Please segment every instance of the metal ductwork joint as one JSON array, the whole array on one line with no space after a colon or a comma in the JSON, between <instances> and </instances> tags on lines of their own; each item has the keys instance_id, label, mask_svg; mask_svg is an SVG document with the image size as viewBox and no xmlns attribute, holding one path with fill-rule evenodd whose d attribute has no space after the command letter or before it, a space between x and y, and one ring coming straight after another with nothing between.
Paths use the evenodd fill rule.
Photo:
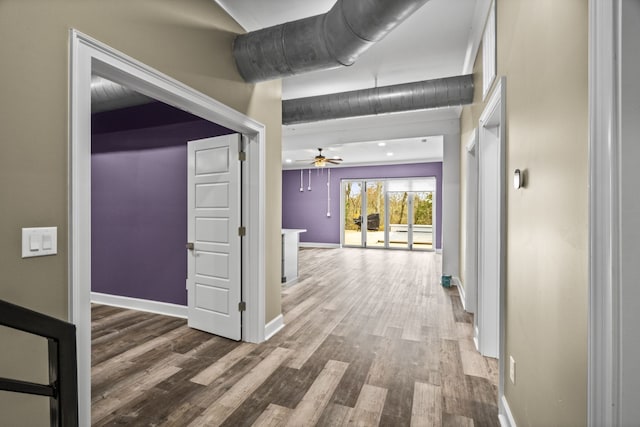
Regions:
<instances>
[{"instance_id":1,"label":"metal ductwork joint","mask_svg":"<svg viewBox=\"0 0 640 427\"><path fill-rule=\"evenodd\" d=\"M238 36L234 41L233 52L238 70L245 81L254 82L276 79L307 72L352 65L358 57L372 45L383 38L392 30L429 0L339 0L327 13L262 29Z\"/></svg>"},{"instance_id":2,"label":"metal ductwork joint","mask_svg":"<svg viewBox=\"0 0 640 427\"><path fill-rule=\"evenodd\" d=\"M465 105L473 102L474 85L472 75L463 75L454 77L438 79L360 90L288 100L284 100L282 106L282 121L285 125L351 117L443 107Z\"/></svg>"}]
</instances>

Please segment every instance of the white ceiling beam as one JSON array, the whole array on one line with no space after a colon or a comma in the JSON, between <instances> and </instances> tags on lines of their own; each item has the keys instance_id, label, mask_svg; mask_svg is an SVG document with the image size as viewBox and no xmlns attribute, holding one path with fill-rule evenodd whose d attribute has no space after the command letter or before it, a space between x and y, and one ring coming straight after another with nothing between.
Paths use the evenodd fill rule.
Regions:
<instances>
[{"instance_id":1,"label":"white ceiling beam","mask_svg":"<svg viewBox=\"0 0 640 427\"><path fill-rule=\"evenodd\" d=\"M283 150L291 150L312 148L334 144L389 139L424 137L459 133L459 107L445 109L416 111L411 112L325 121L287 126L283 126Z\"/></svg>"}]
</instances>

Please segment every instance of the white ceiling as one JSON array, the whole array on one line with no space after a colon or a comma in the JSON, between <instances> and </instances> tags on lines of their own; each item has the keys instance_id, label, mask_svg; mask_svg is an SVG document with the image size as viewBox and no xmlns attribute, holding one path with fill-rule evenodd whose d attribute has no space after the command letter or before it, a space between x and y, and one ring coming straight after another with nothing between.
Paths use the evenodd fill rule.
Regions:
<instances>
[{"instance_id":1,"label":"white ceiling","mask_svg":"<svg viewBox=\"0 0 640 427\"><path fill-rule=\"evenodd\" d=\"M415 152L422 152L423 161L441 161L443 154L442 136L433 136L421 138L386 139L375 141L366 141L331 144L323 147L323 155L328 158L337 158L348 159L344 165L330 167L376 165L392 163L416 163ZM297 169L311 167L312 160L318 153L317 148L298 149L293 150L283 150L283 169Z\"/></svg>"},{"instance_id":2,"label":"white ceiling","mask_svg":"<svg viewBox=\"0 0 640 427\"><path fill-rule=\"evenodd\" d=\"M283 99L288 99L460 75L469 72L469 51L473 51L479 18L484 0L430 0L386 37L366 51L352 66L283 78ZM460 111L460 107L337 120L287 126L283 126L283 158L302 159L313 157L317 147L340 148L344 166L366 163L406 163L410 159L417 162L433 160L434 152L423 149L422 139L451 132L452 121L457 123ZM336 0L216 0L244 29L250 31L326 12L333 6ZM384 150L376 156L377 141L393 141L395 156L387 156ZM301 167L283 163L284 168ZM377 132L368 131L373 127Z\"/></svg>"}]
</instances>

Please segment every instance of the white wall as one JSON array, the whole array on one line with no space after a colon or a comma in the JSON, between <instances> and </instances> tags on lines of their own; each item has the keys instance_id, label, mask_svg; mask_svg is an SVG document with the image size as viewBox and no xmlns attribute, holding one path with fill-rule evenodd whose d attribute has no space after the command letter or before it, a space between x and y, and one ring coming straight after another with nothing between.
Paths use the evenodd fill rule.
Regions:
<instances>
[{"instance_id":1,"label":"white wall","mask_svg":"<svg viewBox=\"0 0 640 427\"><path fill-rule=\"evenodd\" d=\"M637 401L640 394L640 342L638 338L638 328L640 324L640 311L637 306L640 301L640 287L637 282L640 275L640 264L637 259L640 252L640 191L638 187L640 176L638 169L640 162L640 85L637 80L640 75L640 0L621 0L621 97L621 208L621 252L620 325L621 329L620 400L620 426L637 426L640 419L640 406Z\"/></svg>"},{"instance_id":2,"label":"white wall","mask_svg":"<svg viewBox=\"0 0 640 427\"><path fill-rule=\"evenodd\" d=\"M443 162L442 227L442 271L443 275L459 276L459 214L460 174L460 134L448 134L443 136Z\"/></svg>"}]
</instances>

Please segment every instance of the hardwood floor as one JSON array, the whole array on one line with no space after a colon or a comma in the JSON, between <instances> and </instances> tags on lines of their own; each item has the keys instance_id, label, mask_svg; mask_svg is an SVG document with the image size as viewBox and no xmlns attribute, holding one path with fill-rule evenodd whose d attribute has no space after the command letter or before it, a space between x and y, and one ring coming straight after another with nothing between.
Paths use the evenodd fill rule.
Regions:
<instances>
[{"instance_id":1,"label":"hardwood floor","mask_svg":"<svg viewBox=\"0 0 640 427\"><path fill-rule=\"evenodd\" d=\"M92 308L92 425L189 426L341 426L498 426L497 392L498 368L496 360L481 357L475 350L472 338L472 316L464 312L456 288L446 289L440 286L440 256L432 252L344 249L301 249L300 254L300 278L298 283L283 290L282 308L286 327L267 342L258 345L232 341L187 328L185 320L97 305Z\"/></svg>"}]
</instances>

